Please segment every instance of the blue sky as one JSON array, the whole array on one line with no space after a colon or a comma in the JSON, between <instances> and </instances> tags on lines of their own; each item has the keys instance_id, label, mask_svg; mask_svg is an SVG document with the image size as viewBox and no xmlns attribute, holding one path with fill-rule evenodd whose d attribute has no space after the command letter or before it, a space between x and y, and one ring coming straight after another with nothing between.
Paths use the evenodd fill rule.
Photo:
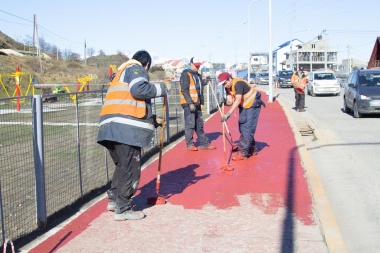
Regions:
<instances>
[{"instance_id":1,"label":"blue sky","mask_svg":"<svg viewBox=\"0 0 380 253\"><path fill-rule=\"evenodd\" d=\"M33 36L33 15L36 15L39 36L49 43L58 46L61 50L68 49L83 56L84 41L97 52L101 49L107 54L114 54L118 51L126 53L144 49L162 58L173 59L196 56L204 60L215 62L246 62L248 57L248 41L251 52L266 52L270 51L269 40L269 0L260 0L251 4L251 0L220 1L212 0L194 0L190 1L172 0L149 0L141 1L119 0L108 1L94 0L90 1L72 0L58 1L28 0L2 0L0 7L0 31L21 42L28 36ZM348 50L351 57L364 61L369 60L377 36L380 36L380 27L377 21L380 1L368 0L355 1L351 0L272 0L272 50L276 49L281 44L293 38L306 42L316 38L326 28L331 49L337 49L339 61L348 57Z\"/></svg>"}]
</instances>

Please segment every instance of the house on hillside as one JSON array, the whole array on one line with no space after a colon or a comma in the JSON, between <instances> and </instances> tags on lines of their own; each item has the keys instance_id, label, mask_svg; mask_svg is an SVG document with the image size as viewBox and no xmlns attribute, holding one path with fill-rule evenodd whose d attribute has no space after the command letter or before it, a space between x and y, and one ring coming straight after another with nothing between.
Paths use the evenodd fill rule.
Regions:
<instances>
[{"instance_id":1,"label":"house on hillside","mask_svg":"<svg viewBox=\"0 0 380 253\"><path fill-rule=\"evenodd\" d=\"M377 37L375 43L371 56L369 60L367 68L369 69L372 68L379 68L380 66L380 37Z\"/></svg>"}]
</instances>

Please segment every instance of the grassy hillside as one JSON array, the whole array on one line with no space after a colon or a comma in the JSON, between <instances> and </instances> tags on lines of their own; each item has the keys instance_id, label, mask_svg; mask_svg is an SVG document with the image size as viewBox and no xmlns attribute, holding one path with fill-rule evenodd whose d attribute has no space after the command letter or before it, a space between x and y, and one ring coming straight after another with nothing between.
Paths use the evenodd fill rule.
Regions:
<instances>
[{"instance_id":1,"label":"grassy hillside","mask_svg":"<svg viewBox=\"0 0 380 253\"><path fill-rule=\"evenodd\" d=\"M96 75L97 79L92 80L91 84L109 84L109 66L114 65L118 66L129 59L127 56L121 54L113 55L107 55L88 57L85 66L83 62L77 61L68 61L60 59L58 60L53 56L43 58L40 63L38 58L31 55L26 55L22 57L11 55L6 55L0 54L0 73L2 82L10 94L14 91L15 82L15 78L9 75L15 72L16 67L19 67L21 72L25 73L21 82L21 88L25 88L28 84L30 75L37 77L37 83L44 84L76 84L78 78L84 77L90 75ZM9 49L24 50L23 44L17 42L0 31L0 49ZM165 76L162 71L158 71L150 74L150 78L153 80L162 80ZM0 83L0 98L7 97L3 87ZM36 94L40 93L37 89Z\"/></svg>"}]
</instances>

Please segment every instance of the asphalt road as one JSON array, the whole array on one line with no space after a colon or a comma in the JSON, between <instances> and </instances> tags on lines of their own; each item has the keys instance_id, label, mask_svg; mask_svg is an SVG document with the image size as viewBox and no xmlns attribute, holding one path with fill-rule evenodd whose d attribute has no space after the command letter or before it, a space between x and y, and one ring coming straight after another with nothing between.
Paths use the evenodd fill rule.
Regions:
<instances>
[{"instance_id":1,"label":"asphalt road","mask_svg":"<svg viewBox=\"0 0 380 253\"><path fill-rule=\"evenodd\" d=\"M326 95L314 97L306 95L306 112L295 112L294 107L294 92L292 88L281 88L273 92L273 97L280 100L283 105L291 109L295 121L305 123L314 130L314 135L303 136L306 147L310 155L324 188L337 223L349 252L362 253L380 252L380 147L380 115L363 117L359 119L353 118L353 114L347 114L342 111L343 103L343 89L340 96L332 96ZM267 91L269 86L258 86L258 90Z\"/></svg>"}]
</instances>

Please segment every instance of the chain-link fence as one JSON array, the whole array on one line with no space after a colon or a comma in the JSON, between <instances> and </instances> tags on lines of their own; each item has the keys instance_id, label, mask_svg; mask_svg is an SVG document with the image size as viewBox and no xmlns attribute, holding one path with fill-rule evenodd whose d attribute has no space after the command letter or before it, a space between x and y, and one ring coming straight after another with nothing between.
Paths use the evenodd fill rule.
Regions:
<instances>
[{"instance_id":1,"label":"chain-link fence","mask_svg":"<svg viewBox=\"0 0 380 253\"><path fill-rule=\"evenodd\" d=\"M99 115L106 93L106 88L102 90L56 94L47 94L12 98L0 99L0 163L1 167L0 190L0 200L1 234L3 242L7 239L15 240L46 226L48 218L76 202L95 190L105 186L110 182L115 167L106 149L96 143L98 128ZM168 97L168 102L166 114L167 124L166 141L168 142L183 135L184 127L183 110L179 102L179 82L173 82L171 91ZM205 119L218 109L216 105L223 101L223 90L217 86L215 78L204 90L205 98L205 104L202 109ZM158 151L160 127L155 132L156 148L143 149L143 161ZM152 100L154 113L158 116L162 115L163 99Z\"/></svg>"}]
</instances>

